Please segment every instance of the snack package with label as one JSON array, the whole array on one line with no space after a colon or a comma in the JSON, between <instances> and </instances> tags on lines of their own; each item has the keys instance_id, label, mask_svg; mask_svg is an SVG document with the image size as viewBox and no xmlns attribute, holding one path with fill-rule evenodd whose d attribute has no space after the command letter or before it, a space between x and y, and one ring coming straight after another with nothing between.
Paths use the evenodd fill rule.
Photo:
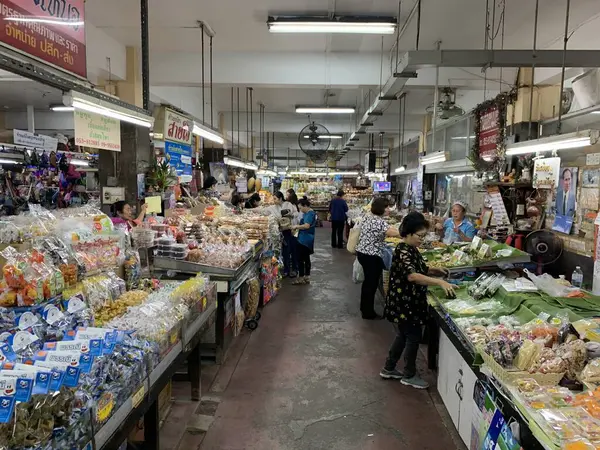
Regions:
<instances>
[{"instance_id":1,"label":"snack package with label","mask_svg":"<svg viewBox=\"0 0 600 450\"><path fill-rule=\"evenodd\" d=\"M552 439L562 441L576 438L576 437L580 436L580 429L562 413L559 410L543 409L538 412L542 419L542 421L538 422L548 433Z\"/></svg>"},{"instance_id":2,"label":"snack package with label","mask_svg":"<svg viewBox=\"0 0 600 450\"><path fill-rule=\"evenodd\" d=\"M592 417L585 408L577 407L572 407L570 408L564 408L560 410L568 419L572 420L575 425L580 428L582 437L592 440L596 440L600 439L600 421Z\"/></svg>"}]
</instances>

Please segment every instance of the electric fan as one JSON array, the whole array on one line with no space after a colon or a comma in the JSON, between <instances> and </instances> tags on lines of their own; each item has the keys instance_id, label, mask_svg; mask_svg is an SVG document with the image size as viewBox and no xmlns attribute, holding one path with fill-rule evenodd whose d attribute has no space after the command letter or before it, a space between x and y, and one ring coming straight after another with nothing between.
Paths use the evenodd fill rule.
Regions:
<instances>
[{"instance_id":1,"label":"electric fan","mask_svg":"<svg viewBox=\"0 0 600 450\"><path fill-rule=\"evenodd\" d=\"M331 136L327 128L320 124L318 124L313 121L301 130L298 137L298 143L301 150L315 163L322 163L326 161L328 157L328 150L331 144Z\"/></svg>"},{"instance_id":2,"label":"electric fan","mask_svg":"<svg viewBox=\"0 0 600 450\"><path fill-rule=\"evenodd\" d=\"M537 230L539 231L534 231L527 235L525 245L525 251L531 255L533 260L537 265L536 273L539 275L543 266L551 264L557 261L563 253L563 241L552 232L545 230Z\"/></svg>"}]
</instances>

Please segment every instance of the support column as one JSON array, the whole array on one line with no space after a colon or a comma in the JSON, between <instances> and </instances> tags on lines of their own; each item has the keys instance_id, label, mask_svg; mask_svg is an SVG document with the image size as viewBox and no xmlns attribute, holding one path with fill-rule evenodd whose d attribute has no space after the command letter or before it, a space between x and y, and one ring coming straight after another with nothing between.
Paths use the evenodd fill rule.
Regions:
<instances>
[{"instance_id":1,"label":"support column","mask_svg":"<svg viewBox=\"0 0 600 450\"><path fill-rule=\"evenodd\" d=\"M27 121L28 131L34 134L35 130L35 110L33 105L27 105L26 112L27 110Z\"/></svg>"},{"instance_id":2,"label":"support column","mask_svg":"<svg viewBox=\"0 0 600 450\"><path fill-rule=\"evenodd\" d=\"M127 77L125 81L119 81L117 84L117 95L121 100L139 107L143 107L142 69L141 60L141 54L140 50L134 47L126 47L126 73Z\"/></svg>"}]
</instances>

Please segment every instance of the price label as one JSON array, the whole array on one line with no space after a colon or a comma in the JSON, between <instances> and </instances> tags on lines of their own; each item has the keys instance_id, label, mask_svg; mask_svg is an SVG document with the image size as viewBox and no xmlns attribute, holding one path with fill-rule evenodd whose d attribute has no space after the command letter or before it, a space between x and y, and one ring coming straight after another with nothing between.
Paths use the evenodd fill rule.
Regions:
<instances>
[{"instance_id":1,"label":"price label","mask_svg":"<svg viewBox=\"0 0 600 450\"><path fill-rule=\"evenodd\" d=\"M478 236L475 236L472 241L470 245L470 248L473 250L477 250L482 243L482 239Z\"/></svg>"},{"instance_id":2,"label":"price label","mask_svg":"<svg viewBox=\"0 0 600 450\"><path fill-rule=\"evenodd\" d=\"M478 257L480 258L484 258L488 256L491 252L490 251L490 246L487 244L482 244L480 249L478 253Z\"/></svg>"},{"instance_id":3,"label":"price label","mask_svg":"<svg viewBox=\"0 0 600 450\"><path fill-rule=\"evenodd\" d=\"M140 405L144 397L145 393L145 387L143 384L133 396L132 398L132 402L133 408L135 408Z\"/></svg>"}]
</instances>

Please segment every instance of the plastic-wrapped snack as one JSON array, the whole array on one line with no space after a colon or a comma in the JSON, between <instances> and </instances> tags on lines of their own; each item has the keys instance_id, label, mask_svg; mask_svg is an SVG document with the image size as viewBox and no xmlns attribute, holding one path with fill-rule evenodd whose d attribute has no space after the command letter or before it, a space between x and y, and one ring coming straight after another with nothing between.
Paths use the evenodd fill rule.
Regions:
<instances>
[{"instance_id":1,"label":"plastic-wrapped snack","mask_svg":"<svg viewBox=\"0 0 600 450\"><path fill-rule=\"evenodd\" d=\"M596 450L599 448L588 440L584 438L576 438L567 441L563 445L561 450Z\"/></svg>"},{"instance_id":2,"label":"plastic-wrapped snack","mask_svg":"<svg viewBox=\"0 0 600 450\"><path fill-rule=\"evenodd\" d=\"M518 388L521 393L526 393L539 392L543 391L541 387L535 379L529 378L518 379L516 383Z\"/></svg>"},{"instance_id":3,"label":"plastic-wrapped snack","mask_svg":"<svg viewBox=\"0 0 600 450\"><path fill-rule=\"evenodd\" d=\"M565 361L567 371L566 376L571 380L575 380L584 368L588 357L586 345L583 340L577 339L575 340L571 340L558 346L556 350L556 355Z\"/></svg>"},{"instance_id":4,"label":"plastic-wrapped snack","mask_svg":"<svg viewBox=\"0 0 600 450\"><path fill-rule=\"evenodd\" d=\"M553 407L563 408L568 406L572 404L574 399L573 393L567 388L559 387L551 386L553 387L546 387L545 390L546 394L551 398L551 402Z\"/></svg>"},{"instance_id":5,"label":"plastic-wrapped snack","mask_svg":"<svg viewBox=\"0 0 600 450\"><path fill-rule=\"evenodd\" d=\"M566 416L557 410L545 409L538 411L543 420L543 425L546 430L550 432L550 436L558 440L565 440L572 439L580 435L580 431L575 424L570 421Z\"/></svg>"},{"instance_id":6,"label":"plastic-wrapped snack","mask_svg":"<svg viewBox=\"0 0 600 450\"><path fill-rule=\"evenodd\" d=\"M594 383L600 383L600 359L593 359L587 363L581 374L582 381Z\"/></svg>"},{"instance_id":7,"label":"plastic-wrapped snack","mask_svg":"<svg viewBox=\"0 0 600 450\"><path fill-rule=\"evenodd\" d=\"M531 340L525 340L521 346L518 353L514 363L516 367L523 371L530 371L531 369L538 360L542 351L543 345L535 342Z\"/></svg>"},{"instance_id":8,"label":"plastic-wrapped snack","mask_svg":"<svg viewBox=\"0 0 600 450\"><path fill-rule=\"evenodd\" d=\"M129 250L125 252L124 268L125 274L125 278L127 289L138 289L141 277L141 263L139 253L137 250Z\"/></svg>"},{"instance_id":9,"label":"plastic-wrapped snack","mask_svg":"<svg viewBox=\"0 0 600 450\"><path fill-rule=\"evenodd\" d=\"M580 428L582 436L591 440L600 440L600 421L592 417L584 408L578 407L572 407L570 408L564 408L560 410L567 418L573 421L578 428Z\"/></svg>"}]
</instances>

